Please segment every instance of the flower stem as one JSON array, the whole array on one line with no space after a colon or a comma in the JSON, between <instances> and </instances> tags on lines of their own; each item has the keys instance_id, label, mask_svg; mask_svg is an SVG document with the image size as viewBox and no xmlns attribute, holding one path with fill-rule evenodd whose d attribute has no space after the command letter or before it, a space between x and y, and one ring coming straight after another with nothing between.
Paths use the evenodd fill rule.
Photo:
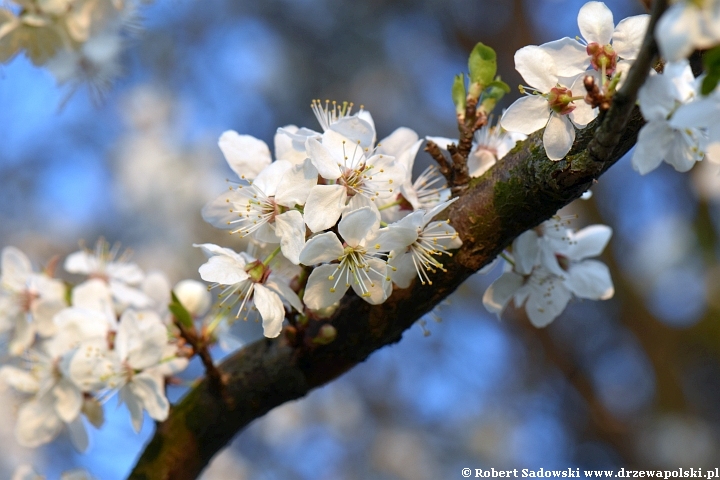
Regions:
<instances>
[{"instance_id":1,"label":"flower stem","mask_svg":"<svg viewBox=\"0 0 720 480\"><path fill-rule=\"evenodd\" d=\"M501 257L506 261L512 265L513 267L515 266L515 262L508 256L506 252L505 253L504 251L500 253L500 257Z\"/></svg>"},{"instance_id":2,"label":"flower stem","mask_svg":"<svg viewBox=\"0 0 720 480\"><path fill-rule=\"evenodd\" d=\"M268 266L269 264L281 250L281 246L278 246L275 250L268 255L263 262L262 262L264 266Z\"/></svg>"},{"instance_id":3,"label":"flower stem","mask_svg":"<svg viewBox=\"0 0 720 480\"><path fill-rule=\"evenodd\" d=\"M394 206L400 205L402 202L401 200L397 200L394 202L392 202L388 204L378 207L379 212L380 211L390 208Z\"/></svg>"}]
</instances>

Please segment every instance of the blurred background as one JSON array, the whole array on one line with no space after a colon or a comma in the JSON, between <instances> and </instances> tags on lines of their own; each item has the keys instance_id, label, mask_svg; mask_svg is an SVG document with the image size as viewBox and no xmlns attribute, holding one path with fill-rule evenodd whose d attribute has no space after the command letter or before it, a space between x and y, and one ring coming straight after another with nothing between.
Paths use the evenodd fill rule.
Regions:
<instances>
[{"instance_id":1,"label":"blurred background","mask_svg":"<svg viewBox=\"0 0 720 480\"><path fill-rule=\"evenodd\" d=\"M576 229L591 223L608 223L615 233L603 260L611 266L617 294L610 302L574 301L548 329L534 330L521 312L509 309L501 321L485 312L479 298L501 269L471 279L427 321L428 337L418 325L407 331L401 343L383 349L337 381L256 421L213 461L204 479L335 479L409 480L460 478L461 468L638 468L711 467L720 455L720 266L719 262L720 178L710 165L700 163L688 174L678 174L666 165L641 178L625 158L601 178L590 201L574 203L563 213L577 213ZM40 266L76 250L80 239L92 245L99 236L133 249L135 261L147 271L162 270L174 281L195 277L203 258L192 242L216 242L232 247L235 240L203 223L199 209L223 190L230 173L217 146L217 138L227 128L259 137L271 145L276 128L288 124L318 128L309 106L312 98L350 100L372 112L380 139L404 125L422 135L454 136L454 112L449 93L453 75L465 71L468 53L479 40L497 49L500 75L513 87L522 82L513 69L512 55L519 47L579 34L575 18L584 1L566 0L268 0L261 2L218 0L158 0L139 8L139 27L124 45L120 75L99 104L82 88L71 94L45 68L36 68L22 55L0 68L0 245L18 245ZM18 463L29 462L53 480L63 470L83 466L100 480L124 479L154 427L147 418L140 436L133 434L126 409L106 404L107 424L91 434L91 447L86 455L76 453L65 437L35 451L17 447L11 420L0 424L0 478L8 478ZM607 0L617 20L643 11L639 1ZM248 325L236 334L241 344L262 335L258 325ZM17 400L1 396L0 413L12 416ZM430 162L423 152L416 161L416 174ZM202 374L200 368L190 368L188 378ZM515 88L503 106L517 97Z\"/></svg>"}]
</instances>

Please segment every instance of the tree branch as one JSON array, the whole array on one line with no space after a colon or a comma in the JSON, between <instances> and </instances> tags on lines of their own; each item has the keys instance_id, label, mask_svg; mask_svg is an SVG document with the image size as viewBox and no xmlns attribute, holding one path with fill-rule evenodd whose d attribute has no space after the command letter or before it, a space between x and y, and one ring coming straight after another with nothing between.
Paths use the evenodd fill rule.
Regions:
<instances>
[{"instance_id":1,"label":"tree branch","mask_svg":"<svg viewBox=\"0 0 720 480\"><path fill-rule=\"evenodd\" d=\"M229 442L240 429L282 403L305 396L312 389L327 383L366 359L375 350L400 340L404 331L451 293L472 274L491 261L521 233L541 223L587 190L597 178L633 146L643 122L635 104L636 95L656 56L656 48L651 36L655 21L666 6L666 0L655 1L651 25L642 52L608 112L578 134L574 147L563 161L553 162L546 157L542 142L542 131L536 132L481 177L472 180L446 214L462 239L464 244L444 265L447 271L437 272L432 286L425 286L416 281L409 289L397 289L384 304L371 306L355 295L346 296L331 320L337 331L337 338L331 344L314 347L302 345L293 348L283 336L273 340L265 339L253 343L224 361L219 367L226 381L226 394L232 401L228 402L214 390L207 378L173 408L168 419L160 424L129 478L133 480L178 480L195 479L215 454Z\"/></svg>"}]
</instances>

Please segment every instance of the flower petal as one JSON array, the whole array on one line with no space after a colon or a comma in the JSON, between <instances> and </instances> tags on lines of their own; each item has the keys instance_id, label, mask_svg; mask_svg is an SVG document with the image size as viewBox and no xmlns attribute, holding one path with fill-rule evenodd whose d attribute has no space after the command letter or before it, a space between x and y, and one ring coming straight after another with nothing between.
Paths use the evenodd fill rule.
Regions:
<instances>
[{"instance_id":1,"label":"flower petal","mask_svg":"<svg viewBox=\"0 0 720 480\"><path fill-rule=\"evenodd\" d=\"M523 233L514 240L512 244L512 251L515 262L514 270L521 275L527 275L531 273L533 269L539 261L540 250L538 245L539 239L537 233L532 229Z\"/></svg>"},{"instance_id":2,"label":"flower petal","mask_svg":"<svg viewBox=\"0 0 720 480\"><path fill-rule=\"evenodd\" d=\"M278 294L281 298L286 300L293 308L302 313L304 309L303 304L296 293L281 279L275 279L273 274L265 281L265 286Z\"/></svg>"},{"instance_id":3,"label":"flower petal","mask_svg":"<svg viewBox=\"0 0 720 480\"><path fill-rule=\"evenodd\" d=\"M396 254L388 261L388 271L393 282L400 288L408 288L414 279L418 275L412 253L410 252L405 251Z\"/></svg>"},{"instance_id":4,"label":"flower petal","mask_svg":"<svg viewBox=\"0 0 720 480\"><path fill-rule=\"evenodd\" d=\"M290 170L285 173L278 186L275 195L275 201L279 204L287 207L292 208L296 205L304 205L313 187L317 184L318 176L318 172L310 159L306 158L302 164L296 165Z\"/></svg>"},{"instance_id":5,"label":"flower petal","mask_svg":"<svg viewBox=\"0 0 720 480\"><path fill-rule=\"evenodd\" d=\"M525 304L525 308L531 323L537 328L541 328L546 326L562 313L571 297L570 291L562 285L559 280L552 279L541 283L533 283L530 294Z\"/></svg>"},{"instance_id":6,"label":"flower petal","mask_svg":"<svg viewBox=\"0 0 720 480\"><path fill-rule=\"evenodd\" d=\"M330 125L330 129L338 133L355 143L359 143L363 149L367 148L371 148L375 138L375 129L371 124L355 115L341 118L336 122Z\"/></svg>"},{"instance_id":7,"label":"flower petal","mask_svg":"<svg viewBox=\"0 0 720 480\"><path fill-rule=\"evenodd\" d=\"M568 277L565 281L565 285L578 297L594 300L605 300L611 298L614 294L614 288L608 267L604 263L593 260L586 260L582 262L572 264L567 273Z\"/></svg>"},{"instance_id":8,"label":"flower petal","mask_svg":"<svg viewBox=\"0 0 720 480\"><path fill-rule=\"evenodd\" d=\"M677 89L670 76L665 73L660 75L652 75L647 78L638 93L638 101L643 117L648 121L659 120L665 120L674 109L676 104L676 100L679 100Z\"/></svg>"},{"instance_id":9,"label":"flower petal","mask_svg":"<svg viewBox=\"0 0 720 480\"><path fill-rule=\"evenodd\" d=\"M612 45L613 49L618 56L626 60L632 60L636 59L649 24L650 16L646 14L627 17L619 22L612 36Z\"/></svg>"},{"instance_id":10,"label":"flower petal","mask_svg":"<svg viewBox=\"0 0 720 480\"><path fill-rule=\"evenodd\" d=\"M517 132L528 135L546 126L551 111L549 107L546 99L538 95L529 95L516 100L503 114L500 120L500 124L506 131Z\"/></svg>"},{"instance_id":11,"label":"flower petal","mask_svg":"<svg viewBox=\"0 0 720 480\"><path fill-rule=\"evenodd\" d=\"M81 453L86 451L89 445L89 440L87 432L81 416L71 422L67 423L68 430L71 442L77 451L81 452Z\"/></svg>"},{"instance_id":12,"label":"flower petal","mask_svg":"<svg viewBox=\"0 0 720 480\"><path fill-rule=\"evenodd\" d=\"M384 228L380 229L373 238L367 242L367 250L370 252L385 252L405 250L410 245L416 241L418 237L418 233L417 229L400 226L396 223Z\"/></svg>"},{"instance_id":13,"label":"flower petal","mask_svg":"<svg viewBox=\"0 0 720 480\"><path fill-rule=\"evenodd\" d=\"M561 39L543 44L539 47L550 55L553 59L557 69L556 74L560 77L571 77L579 74L585 72L590 64L590 57L587 52L586 47L576 40L567 37Z\"/></svg>"},{"instance_id":14,"label":"flower petal","mask_svg":"<svg viewBox=\"0 0 720 480\"><path fill-rule=\"evenodd\" d=\"M638 138L631 161L633 168L642 175L644 175L657 168L662 162L673 135L672 129L668 126L667 122L661 120L659 121L651 121L642 127L639 133Z\"/></svg>"},{"instance_id":15,"label":"flower petal","mask_svg":"<svg viewBox=\"0 0 720 480\"><path fill-rule=\"evenodd\" d=\"M591 1L582 6L578 14L578 24L581 34L588 43L598 43L601 47L610 43L614 29L614 21L612 12L603 2Z\"/></svg>"},{"instance_id":16,"label":"flower petal","mask_svg":"<svg viewBox=\"0 0 720 480\"><path fill-rule=\"evenodd\" d=\"M569 244L563 254L572 260L579 260L600 255L607 245L612 235L612 230L609 226L603 225L591 225L571 234Z\"/></svg>"},{"instance_id":17,"label":"flower petal","mask_svg":"<svg viewBox=\"0 0 720 480\"><path fill-rule=\"evenodd\" d=\"M516 69L527 83L530 86L539 90L543 93L547 93L557 84L558 78L557 68L553 58L547 51L538 46L531 45L522 48L517 51L514 56L515 64Z\"/></svg>"},{"instance_id":18,"label":"flower petal","mask_svg":"<svg viewBox=\"0 0 720 480\"><path fill-rule=\"evenodd\" d=\"M270 164L272 160L269 148L265 142L249 135L240 135L236 132L231 130L225 132L220 136L218 144L226 160L231 168L240 178L253 179L266 167Z\"/></svg>"},{"instance_id":19,"label":"flower petal","mask_svg":"<svg viewBox=\"0 0 720 480\"><path fill-rule=\"evenodd\" d=\"M20 392L33 394L39 391L40 384L37 378L26 371L16 367L7 365L0 367L0 381L10 386Z\"/></svg>"},{"instance_id":20,"label":"flower petal","mask_svg":"<svg viewBox=\"0 0 720 480\"><path fill-rule=\"evenodd\" d=\"M317 169L320 176L329 180L335 180L341 176L341 172L338 163L338 161L329 150L314 137L309 137L306 142L306 149L309 157L314 165Z\"/></svg>"},{"instance_id":21,"label":"flower petal","mask_svg":"<svg viewBox=\"0 0 720 480\"><path fill-rule=\"evenodd\" d=\"M316 185L310 192L305 205L304 212L304 219L309 229L313 232L319 232L327 229L335 225L344 210L347 197L347 192L345 187L341 185Z\"/></svg>"},{"instance_id":22,"label":"flower petal","mask_svg":"<svg viewBox=\"0 0 720 480\"><path fill-rule=\"evenodd\" d=\"M291 210L275 217L275 233L280 239L280 244L283 255L295 265L300 264L299 256L305 244L305 238L306 228L303 216L298 210Z\"/></svg>"},{"instance_id":23,"label":"flower petal","mask_svg":"<svg viewBox=\"0 0 720 480\"><path fill-rule=\"evenodd\" d=\"M388 298L388 292L386 288L388 283L387 268L386 262L377 258L371 258L367 260L369 270L357 272L359 279L353 279L351 284L353 289L357 295L370 304L375 305L382 303Z\"/></svg>"},{"instance_id":24,"label":"flower petal","mask_svg":"<svg viewBox=\"0 0 720 480\"><path fill-rule=\"evenodd\" d=\"M487 310L500 316L502 312L510 300L517 291L524 283L523 277L511 271L504 273L488 287L483 296L483 304Z\"/></svg>"},{"instance_id":25,"label":"flower petal","mask_svg":"<svg viewBox=\"0 0 720 480\"><path fill-rule=\"evenodd\" d=\"M668 8L658 21L655 28L655 37L662 55L668 62L676 61L688 57L695 47L701 47L695 43L703 38L700 25L701 20L697 8L690 5L686 2L678 2Z\"/></svg>"},{"instance_id":26,"label":"flower petal","mask_svg":"<svg viewBox=\"0 0 720 480\"><path fill-rule=\"evenodd\" d=\"M38 398L31 400L20 407L18 413L15 433L19 444L26 447L34 448L51 441L58 435L62 428L63 423L56 413L53 405L54 399L49 393Z\"/></svg>"},{"instance_id":27,"label":"flower petal","mask_svg":"<svg viewBox=\"0 0 720 480\"><path fill-rule=\"evenodd\" d=\"M285 314L285 310L279 296L273 291L260 284L256 284L254 290L254 302L262 318L263 332L265 337L270 338L275 338L280 334Z\"/></svg>"},{"instance_id":28,"label":"flower petal","mask_svg":"<svg viewBox=\"0 0 720 480\"><path fill-rule=\"evenodd\" d=\"M369 207L364 207L349 213L339 222L338 230L343 240L349 245L355 247L359 245L364 239L373 235L379 229L379 219L374 211Z\"/></svg>"},{"instance_id":29,"label":"flower petal","mask_svg":"<svg viewBox=\"0 0 720 480\"><path fill-rule=\"evenodd\" d=\"M309 239L305 245L299 256L300 263L304 265L311 266L320 263L329 262L337 259L343 255L344 251L341 243L334 232L324 232L324 233L316 235Z\"/></svg>"},{"instance_id":30,"label":"flower petal","mask_svg":"<svg viewBox=\"0 0 720 480\"><path fill-rule=\"evenodd\" d=\"M68 380L63 378L52 388L52 393L56 400L55 405L56 412L64 422L69 423L76 419L80 413L83 402L83 398L82 394L78 388Z\"/></svg>"},{"instance_id":31,"label":"flower petal","mask_svg":"<svg viewBox=\"0 0 720 480\"><path fill-rule=\"evenodd\" d=\"M257 188L261 190L267 197L275 196L278 188L278 185L286 172L290 170L293 166L288 160L279 160L272 163L266 167L260 172L252 183Z\"/></svg>"},{"instance_id":32,"label":"flower petal","mask_svg":"<svg viewBox=\"0 0 720 480\"><path fill-rule=\"evenodd\" d=\"M570 150L575 139L575 130L572 123L566 116L560 115L553 113L551 115L543 136L543 142L548 158L554 161L558 161L564 158Z\"/></svg>"},{"instance_id":33,"label":"flower petal","mask_svg":"<svg viewBox=\"0 0 720 480\"><path fill-rule=\"evenodd\" d=\"M330 265L322 265L313 269L309 277L303 299L306 307L312 310L319 310L328 307L341 300L345 293L349 287L344 280L334 277L337 273L337 265L334 264ZM333 280L329 280L332 276Z\"/></svg>"},{"instance_id":34,"label":"flower petal","mask_svg":"<svg viewBox=\"0 0 720 480\"><path fill-rule=\"evenodd\" d=\"M212 257L204 264L199 268L199 272L202 279L208 282L217 283L224 285L232 285L246 280L250 277L244 269L244 265L229 257L221 256L216 255Z\"/></svg>"},{"instance_id":35,"label":"flower petal","mask_svg":"<svg viewBox=\"0 0 720 480\"><path fill-rule=\"evenodd\" d=\"M9 246L3 249L1 256L2 274L0 281L4 287L16 292L24 290L28 276L32 273L32 266L27 256L21 251L15 247Z\"/></svg>"}]
</instances>

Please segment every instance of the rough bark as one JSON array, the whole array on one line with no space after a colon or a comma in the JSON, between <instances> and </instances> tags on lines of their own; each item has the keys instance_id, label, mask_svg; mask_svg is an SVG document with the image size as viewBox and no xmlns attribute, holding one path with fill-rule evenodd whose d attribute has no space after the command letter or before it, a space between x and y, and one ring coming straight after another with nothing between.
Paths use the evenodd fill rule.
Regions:
<instances>
[{"instance_id":1,"label":"rough bark","mask_svg":"<svg viewBox=\"0 0 720 480\"><path fill-rule=\"evenodd\" d=\"M310 347L292 347L284 338L260 340L244 348L218 366L227 383L225 395L219 395L207 379L195 386L181 402L174 406L168 419L160 424L129 478L133 480L178 480L195 479L215 454L229 442L242 428L282 403L302 397L314 388L327 383L366 359L375 350L400 340L404 331L451 293L467 278L492 260L520 234L546 220L589 188L597 178L633 146L643 122L635 105L636 94L656 56L656 47L649 35L642 52L610 110L578 135L574 147L563 161L553 162L546 157L542 143L542 131L535 133L480 178L474 179L445 214L462 238L464 245L445 264L446 271L433 275L433 285L422 285L416 281L409 289L396 289L385 303L373 307L351 293L346 296L332 318L338 337L329 345ZM651 31L655 20L666 7L666 1L655 1Z\"/></svg>"}]
</instances>

